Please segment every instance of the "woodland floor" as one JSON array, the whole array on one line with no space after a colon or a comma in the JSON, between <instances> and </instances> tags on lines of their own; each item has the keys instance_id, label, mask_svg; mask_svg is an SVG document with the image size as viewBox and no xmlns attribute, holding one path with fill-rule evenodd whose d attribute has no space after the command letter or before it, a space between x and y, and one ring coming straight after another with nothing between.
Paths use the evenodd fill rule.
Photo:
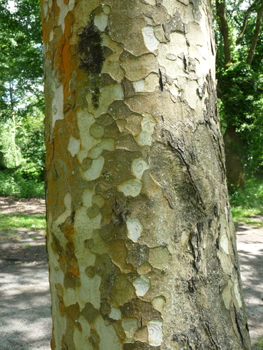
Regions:
<instances>
[{"instance_id":1,"label":"woodland floor","mask_svg":"<svg viewBox=\"0 0 263 350\"><path fill-rule=\"evenodd\" d=\"M50 341L52 324L51 320L47 257L45 245L45 230L29 229L18 229L16 230L0 231L0 332L1 336L0 343L0 349L7 350L50 350ZM255 227L240 223L237 227L237 244L239 255L244 294L247 310L250 334L254 350L260 349L255 345L259 337L263 337L263 228ZM21 214L36 215L45 213L45 201L40 199L20 200L0 197L0 214ZM263 221L263 216L257 216L257 221Z\"/></svg>"}]
</instances>

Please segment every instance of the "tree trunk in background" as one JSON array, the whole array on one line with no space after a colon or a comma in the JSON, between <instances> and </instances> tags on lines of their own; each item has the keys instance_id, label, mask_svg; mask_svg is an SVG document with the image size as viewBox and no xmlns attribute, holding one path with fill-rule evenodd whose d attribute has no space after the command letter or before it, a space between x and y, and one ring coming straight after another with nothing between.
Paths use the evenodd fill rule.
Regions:
<instances>
[{"instance_id":1,"label":"tree trunk in background","mask_svg":"<svg viewBox=\"0 0 263 350\"><path fill-rule=\"evenodd\" d=\"M45 50L47 177L47 241L49 260L53 326L52 349L82 350L199 349L221 349L230 350L251 349L246 325L246 314L242 293L234 231L226 187L223 145L217 112L214 79L214 45L210 1L134 0L78 0L42 1L43 27Z\"/></svg>"},{"instance_id":2,"label":"tree trunk in background","mask_svg":"<svg viewBox=\"0 0 263 350\"><path fill-rule=\"evenodd\" d=\"M241 159L238 153L238 148L240 148L241 141L238 136L237 132L233 126L228 126L225 132L224 137L225 150L226 156L226 160L227 180L229 184L234 186L235 189L240 189L244 190L246 185L245 173ZM230 189L231 191L231 186Z\"/></svg>"}]
</instances>

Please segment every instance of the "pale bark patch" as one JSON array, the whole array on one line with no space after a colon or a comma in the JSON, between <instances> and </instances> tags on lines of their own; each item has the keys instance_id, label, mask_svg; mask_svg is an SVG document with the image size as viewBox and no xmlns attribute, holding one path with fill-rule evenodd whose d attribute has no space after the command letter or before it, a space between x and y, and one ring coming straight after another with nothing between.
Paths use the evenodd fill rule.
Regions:
<instances>
[{"instance_id":1,"label":"pale bark patch","mask_svg":"<svg viewBox=\"0 0 263 350\"><path fill-rule=\"evenodd\" d=\"M58 22L58 26L62 26L61 27L63 33L65 29L65 18L68 12L72 10L73 9L75 4L75 0L69 0L69 3L67 4L62 0L57 0L57 4L60 8Z\"/></svg>"},{"instance_id":2,"label":"pale bark patch","mask_svg":"<svg viewBox=\"0 0 263 350\"><path fill-rule=\"evenodd\" d=\"M147 3L153 6L157 5L156 4L156 0L145 0Z\"/></svg>"},{"instance_id":3,"label":"pale bark patch","mask_svg":"<svg viewBox=\"0 0 263 350\"><path fill-rule=\"evenodd\" d=\"M105 323L102 317L102 316L99 315L96 320L94 326L96 330L100 337L99 350L106 350L104 349L111 350L122 350L123 348L119 338L116 333L114 327L111 325L105 325Z\"/></svg>"},{"instance_id":4,"label":"pale bark patch","mask_svg":"<svg viewBox=\"0 0 263 350\"><path fill-rule=\"evenodd\" d=\"M104 150L113 151L115 148L115 140L111 138L105 138L107 139L103 139L99 144L94 147L89 151L88 156L92 159L96 159L100 156L103 151Z\"/></svg>"},{"instance_id":5,"label":"pale bark patch","mask_svg":"<svg viewBox=\"0 0 263 350\"><path fill-rule=\"evenodd\" d=\"M137 242L139 238L140 237L143 230L143 226L142 225L138 219L134 219L128 218L126 223L127 225L128 232L128 236L133 242Z\"/></svg>"},{"instance_id":6,"label":"pale bark patch","mask_svg":"<svg viewBox=\"0 0 263 350\"><path fill-rule=\"evenodd\" d=\"M66 306L72 305L78 302L81 310L84 308L86 303L89 302L95 307L93 308L100 309L100 290L99 290L101 282L101 276L96 275L92 278L90 278L82 271L80 275L81 281L81 286L79 286L74 289L70 288L66 288L64 293L64 302Z\"/></svg>"},{"instance_id":7,"label":"pale bark patch","mask_svg":"<svg viewBox=\"0 0 263 350\"><path fill-rule=\"evenodd\" d=\"M100 15L95 16L94 20L94 24L100 31L104 31L107 26L108 20L108 16L103 12L99 14Z\"/></svg>"},{"instance_id":8,"label":"pale bark patch","mask_svg":"<svg viewBox=\"0 0 263 350\"><path fill-rule=\"evenodd\" d=\"M106 5L103 5L103 12L107 15L109 15L110 14L111 10L110 6Z\"/></svg>"},{"instance_id":9,"label":"pale bark patch","mask_svg":"<svg viewBox=\"0 0 263 350\"><path fill-rule=\"evenodd\" d=\"M142 264L137 268L137 272L141 275L147 274L147 273L151 271L151 265L147 262L146 262Z\"/></svg>"},{"instance_id":10,"label":"pale bark patch","mask_svg":"<svg viewBox=\"0 0 263 350\"><path fill-rule=\"evenodd\" d=\"M122 322L122 326L126 335L125 343L126 342L133 342L133 339L134 335L138 328L138 320L135 318L129 318L127 319L123 319Z\"/></svg>"},{"instance_id":11,"label":"pale bark patch","mask_svg":"<svg viewBox=\"0 0 263 350\"><path fill-rule=\"evenodd\" d=\"M166 301L165 297L163 296L159 296L155 297L152 301L152 303L155 309L161 312L162 312L163 306L165 305Z\"/></svg>"},{"instance_id":12,"label":"pale bark patch","mask_svg":"<svg viewBox=\"0 0 263 350\"><path fill-rule=\"evenodd\" d=\"M155 268L160 269L162 270L166 268L170 259L171 256L167 248L165 247L155 247L157 248L152 248L150 249L149 258L149 263Z\"/></svg>"},{"instance_id":13,"label":"pale bark patch","mask_svg":"<svg viewBox=\"0 0 263 350\"><path fill-rule=\"evenodd\" d=\"M151 73L144 79L143 79L133 82L133 85L135 92L153 92L159 89L159 77L157 73Z\"/></svg>"},{"instance_id":14,"label":"pale bark patch","mask_svg":"<svg viewBox=\"0 0 263 350\"><path fill-rule=\"evenodd\" d=\"M123 98L123 90L121 84L110 84L99 89L100 91L98 104L98 108L94 108L92 101L93 94L92 93L88 93L86 97L89 106L88 108L89 112L93 114L95 118L97 118L102 114L107 112L108 107L113 101L118 100L122 100Z\"/></svg>"},{"instance_id":15,"label":"pale bark patch","mask_svg":"<svg viewBox=\"0 0 263 350\"><path fill-rule=\"evenodd\" d=\"M141 180L144 172L145 170L149 169L149 166L147 162L142 158L137 158L132 161L132 173L137 179Z\"/></svg>"},{"instance_id":16,"label":"pale bark patch","mask_svg":"<svg viewBox=\"0 0 263 350\"><path fill-rule=\"evenodd\" d=\"M184 92L184 95L183 95L188 104L189 104L190 108L195 109L196 107L197 101L198 95L197 97L197 92L198 84L194 81L189 81L184 85L187 87Z\"/></svg>"},{"instance_id":17,"label":"pale bark patch","mask_svg":"<svg viewBox=\"0 0 263 350\"><path fill-rule=\"evenodd\" d=\"M224 229L221 235L220 240L220 246L226 254L229 254L229 245L228 238L226 232L226 230Z\"/></svg>"},{"instance_id":18,"label":"pale bark patch","mask_svg":"<svg viewBox=\"0 0 263 350\"><path fill-rule=\"evenodd\" d=\"M100 177L103 167L104 163L104 159L101 155L98 159L94 159L91 166L88 170L84 171L82 171L82 175L85 180L90 181L94 180Z\"/></svg>"},{"instance_id":19,"label":"pale bark patch","mask_svg":"<svg viewBox=\"0 0 263 350\"><path fill-rule=\"evenodd\" d=\"M57 226L61 225L71 213L71 203L72 201L70 193L67 193L64 198L65 211L56 219L55 224Z\"/></svg>"},{"instance_id":20,"label":"pale bark patch","mask_svg":"<svg viewBox=\"0 0 263 350\"><path fill-rule=\"evenodd\" d=\"M154 31L154 27L146 25L142 30L142 32L144 40L145 45L149 51L153 51L157 49L159 44L159 42L155 36Z\"/></svg>"},{"instance_id":21,"label":"pale bark patch","mask_svg":"<svg viewBox=\"0 0 263 350\"><path fill-rule=\"evenodd\" d=\"M79 151L80 149L80 140L79 140L72 136L70 136L70 138L68 146L68 150L71 154L73 158Z\"/></svg>"},{"instance_id":22,"label":"pale bark patch","mask_svg":"<svg viewBox=\"0 0 263 350\"><path fill-rule=\"evenodd\" d=\"M238 304L240 308L242 307L242 303L241 296L239 290L239 285L237 277L234 282L234 290L235 296L237 300Z\"/></svg>"},{"instance_id":23,"label":"pale bark patch","mask_svg":"<svg viewBox=\"0 0 263 350\"><path fill-rule=\"evenodd\" d=\"M139 195L141 191L142 186L142 182L136 179L131 179L127 180L118 185L117 186L118 190L124 193L125 196L130 196L135 197Z\"/></svg>"},{"instance_id":24,"label":"pale bark patch","mask_svg":"<svg viewBox=\"0 0 263 350\"><path fill-rule=\"evenodd\" d=\"M77 327L75 327L73 339L77 350L93 350L93 348L89 341L91 327L87 320L81 315L80 315L78 319L79 324L80 323L82 330L81 330Z\"/></svg>"},{"instance_id":25,"label":"pale bark patch","mask_svg":"<svg viewBox=\"0 0 263 350\"><path fill-rule=\"evenodd\" d=\"M133 281L133 284L136 290L136 295L140 297L145 295L149 289L150 287L150 281L146 276L142 275L142 276Z\"/></svg>"},{"instance_id":26,"label":"pale bark patch","mask_svg":"<svg viewBox=\"0 0 263 350\"><path fill-rule=\"evenodd\" d=\"M101 216L101 214L99 214L94 218L89 218L87 214L87 208L83 206L83 207L78 208L76 211L74 228L76 233L75 238L78 234L78 239L82 240L82 243L85 239L89 239L92 238L92 230L100 228Z\"/></svg>"},{"instance_id":27,"label":"pale bark patch","mask_svg":"<svg viewBox=\"0 0 263 350\"><path fill-rule=\"evenodd\" d=\"M95 192L88 189L85 189L82 196L83 204L87 209L91 207L92 205L92 197L94 193Z\"/></svg>"},{"instance_id":28,"label":"pale bark patch","mask_svg":"<svg viewBox=\"0 0 263 350\"><path fill-rule=\"evenodd\" d=\"M109 317L115 320L120 320L121 318L121 311L117 308L112 307Z\"/></svg>"},{"instance_id":29,"label":"pale bark patch","mask_svg":"<svg viewBox=\"0 0 263 350\"><path fill-rule=\"evenodd\" d=\"M79 131L80 131L81 147L80 151L78 153L78 158L81 164L86 157L87 157L88 153L94 146L100 142L100 140L93 138L90 134L90 129L91 125L95 122L95 117L86 110L81 109L77 112Z\"/></svg>"},{"instance_id":30,"label":"pale bark patch","mask_svg":"<svg viewBox=\"0 0 263 350\"><path fill-rule=\"evenodd\" d=\"M147 326L148 328L148 332L149 344L153 346L160 346L162 342L163 335L162 326L162 321L160 320L153 320L149 322Z\"/></svg>"},{"instance_id":31,"label":"pale bark patch","mask_svg":"<svg viewBox=\"0 0 263 350\"><path fill-rule=\"evenodd\" d=\"M61 84L58 86L60 87L54 88L54 96L52 100L52 126L54 127L57 120L63 120L64 118L63 108L64 100L63 89L63 85Z\"/></svg>"},{"instance_id":32,"label":"pale bark patch","mask_svg":"<svg viewBox=\"0 0 263 350\"><path fill-rule=\"evenodd\" d=\"M227 285L224 289L222 295L223 300L226 308L229 309L230 307L230 306L232 299L231 291L233 284L231 280L229 280Z\"/></svg>"},{"instance_id":33,"label":"pale bark patch","mask_svg":"<svg viewBox=\"0 0 263 350\"><path fill-rule=\"evenodd\" d=\"M152 136L154 132L154 128L156 124L156 122L154 118L149 114L144 114L141 122L141 126L142 130L138 136L136 137L136 141L137 141L139 145L143 146L152 144Z\"/></svg>"},{"instance_id":34,"label":"pale bark patch","mask_svg":"<svg viewBox=\"0 0 263 350\"><path fill-rule=\"evenodd\" d=\"M130 80L131 81L137 81L142 79L148 76L149 74L154 72L157 73L157 68L156 59L154 55L152 54L146 54L139 57L136 57L132 55L130 55L124 59L125 60L121 63L121 67L125 70L126 76L126 78Z\"/></svg>"}]
</instances>

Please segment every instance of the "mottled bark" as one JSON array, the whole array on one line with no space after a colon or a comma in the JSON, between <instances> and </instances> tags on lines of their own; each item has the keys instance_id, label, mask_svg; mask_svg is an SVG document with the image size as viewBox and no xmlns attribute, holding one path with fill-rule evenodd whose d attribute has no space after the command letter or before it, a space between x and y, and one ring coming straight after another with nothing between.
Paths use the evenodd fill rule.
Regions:
<instances>
[{"instance_id":1,"label":"mottled bark","mask_svg":"<svg viewBox=\"0 0 263 350\"><path fill-rule=\"evenodd\" d=\"M177 349L250 349L234 234L226 186L223 145L216 105L214 78L214 41L211 26L211 10L209 2L183 0L179 1L99 0L42 1L45 54L47 173L47 241L49 260L53 326L52 349L82 350Z\"/></svg>"}]
</instances>

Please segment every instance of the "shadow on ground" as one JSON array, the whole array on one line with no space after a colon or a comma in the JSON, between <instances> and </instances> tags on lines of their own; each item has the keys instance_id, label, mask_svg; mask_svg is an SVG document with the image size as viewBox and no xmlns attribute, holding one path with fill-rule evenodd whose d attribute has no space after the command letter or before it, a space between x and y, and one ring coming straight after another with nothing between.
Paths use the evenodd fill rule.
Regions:
<instances>
[{"instance_id":1,"label":"shadow on ground","mask_svg":"<svg viewBox=\"0 0 263 350\"><path fill-rule=\"evenodd\" d=\"M51 328L51 306L48 279L48 270L47 263L36 263L12 264L5 264L0 267L0 332L1 336L0 343L0 349L7 350L50 350Z\"/></svg>"},{"instance_id":2,"label":"shadow on ground","mask_svg":"<svg viewBox=\"0 0 263 350\"><path fill-rule=\"evenodd\" d=\"M238 248L240 266L243 289L246 306L248 317L248 323L252 345L254 350L259 349L256 344L260 336L263 338L263 228L251 228L251 226L242 225L242 227L237 227L237 250Z\"/></svg>"}]
</instances>

